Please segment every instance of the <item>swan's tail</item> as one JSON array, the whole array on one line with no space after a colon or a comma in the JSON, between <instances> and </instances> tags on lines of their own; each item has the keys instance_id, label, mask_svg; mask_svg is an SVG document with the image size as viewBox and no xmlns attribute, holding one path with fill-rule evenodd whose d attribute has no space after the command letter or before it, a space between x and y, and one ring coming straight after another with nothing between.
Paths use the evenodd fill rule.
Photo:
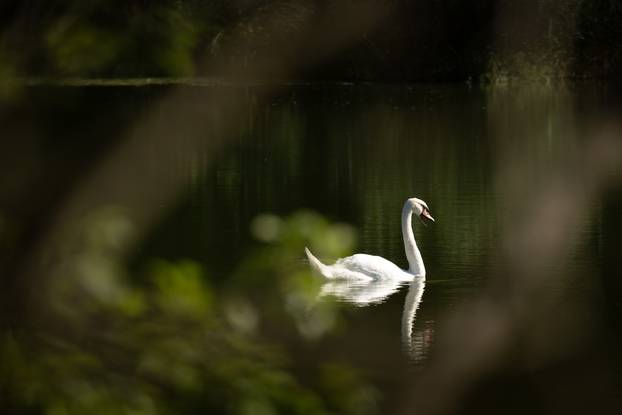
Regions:
<instances>
[{"instance_id":1,"label":"swan's tail","mask_svg":"<svg viewBox=\"0 0 622 415\"><path fill-rule=\"evenodd\" d=\"M305 251L309 261L311 267L319 273L327 278L331 278L332 274L328 266L324 265L321 261L316 258L306 246Z\"/></svg>"}]
</instances>

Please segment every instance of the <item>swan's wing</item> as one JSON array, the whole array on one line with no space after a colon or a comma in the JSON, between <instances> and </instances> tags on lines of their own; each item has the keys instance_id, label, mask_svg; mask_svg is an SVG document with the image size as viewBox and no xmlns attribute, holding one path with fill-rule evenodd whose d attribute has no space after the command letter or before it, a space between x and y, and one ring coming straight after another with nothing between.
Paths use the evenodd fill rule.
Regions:
<instances>
[{"instance_id":1,"label":"swan's wing","mask_svg":"<svg viewBox=\"0 0 622 415\"><path fill-rule=\"evenodd\" d=\"M338 260L334 265L336 269L341 268L355 274L366 276L374 280L389 278L399 279L403 279L405 272L393 263L379 256L363 254L357 254L355 255Z\"/></svg>"}]
</instances>

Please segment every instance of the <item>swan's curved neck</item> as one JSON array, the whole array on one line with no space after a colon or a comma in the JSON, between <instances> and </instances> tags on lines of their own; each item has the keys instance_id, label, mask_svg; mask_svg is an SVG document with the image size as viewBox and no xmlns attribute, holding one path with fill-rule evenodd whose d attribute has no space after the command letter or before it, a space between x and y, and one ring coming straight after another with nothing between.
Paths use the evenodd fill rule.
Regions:
<instances>
[{"instance_id":1,"label":"swan's curved neck","mask_svg":"<svg viewBox=\"0 0 622 415\"><path fill-rule=\"evenodd\" d=\"M405 251L406 256L409 264L409 268L408 272L414 275L421 276L425 276L426 272L422 257L416 243L412 227L412 217L413 209L411 204L407 202L404 206L402 213L402 229Z\"/></svg>"}]
</instances>

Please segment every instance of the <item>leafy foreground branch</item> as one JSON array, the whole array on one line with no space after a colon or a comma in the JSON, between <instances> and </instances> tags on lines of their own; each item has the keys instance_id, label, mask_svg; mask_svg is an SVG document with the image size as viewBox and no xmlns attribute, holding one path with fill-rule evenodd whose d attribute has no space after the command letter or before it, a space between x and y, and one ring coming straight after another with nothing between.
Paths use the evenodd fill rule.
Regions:
<instances>
[{"instance_id":1,"label":"leafy foreground branch","mask_svg":"<svg viewBox=\"0 0 622 415\"><path fill-rule=\"evenodd\" d=\"M375 409L373 391L350 367L330 362L317 368L315 384L302 385L297 378L284 344L269 343L261 333L275 318L296 336L314 340L330 332L339 318L339 311L331 303L315 304L316 281L291 260L309 239L331 241L324 249L336 256L350 249L354 239L351 229L342 225L330 225L323 219L311 213L298 213L285 220L270 216L259 217L252 226L255 236L267 242L247 257L219 291L213 288L201 264L187 260L172 262L153 260L144 275L131 275L121 260L121 249L132 231L132 225L119 210L109 209L96 213L84 226L83 248L52 271L52 284L31 321L3 331L0 336L0 408L10 413L80 414L119 413L144 414L175 413L290 414L367 413Z\"/></svg>"}]
</instances>

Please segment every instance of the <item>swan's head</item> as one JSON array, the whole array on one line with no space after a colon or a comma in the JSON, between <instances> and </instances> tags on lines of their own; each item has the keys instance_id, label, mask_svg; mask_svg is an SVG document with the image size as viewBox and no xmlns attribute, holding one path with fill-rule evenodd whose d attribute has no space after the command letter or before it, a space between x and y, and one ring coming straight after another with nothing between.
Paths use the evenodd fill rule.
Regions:
<instances>
[{"instance_id":1,"label":"swan's head","mask_svg":"<svg viewBox=\"0 0 622 415\"><path fill-rule=\"evenodd\" d=\"M431 214L426 202L420 199L416 198L410 198L406 203L412 210L414 214L420 217L423 222L429 221L433 222L435 221Z\"/></svg>"}]
</instances>

